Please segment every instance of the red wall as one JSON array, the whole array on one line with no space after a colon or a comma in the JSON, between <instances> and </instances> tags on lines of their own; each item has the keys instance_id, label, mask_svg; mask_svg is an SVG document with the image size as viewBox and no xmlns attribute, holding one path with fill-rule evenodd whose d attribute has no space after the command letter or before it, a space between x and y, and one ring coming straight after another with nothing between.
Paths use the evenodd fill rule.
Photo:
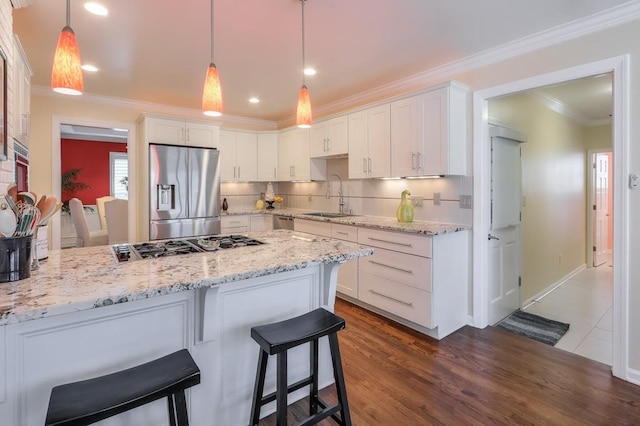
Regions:
<instances>
[{"instance_id":1,"label":"red wall","mask_svg":"<svg viewBox=\"0 0 640 426\"><path fill-rule=\"evenodd\" d=\"M70 169L78 168L82 169L76 180L87 184L92 188L79 191L74 195L78 198L86 205L92 205L96 204L96 198L110 194L110 175L109 152L126 152L127 145L123 143L116 143L66 139L61 139L61 169L63 173ZM75 196L68 193L63 193L62 196L64 202Z\"/></svg>"}]
</instances>

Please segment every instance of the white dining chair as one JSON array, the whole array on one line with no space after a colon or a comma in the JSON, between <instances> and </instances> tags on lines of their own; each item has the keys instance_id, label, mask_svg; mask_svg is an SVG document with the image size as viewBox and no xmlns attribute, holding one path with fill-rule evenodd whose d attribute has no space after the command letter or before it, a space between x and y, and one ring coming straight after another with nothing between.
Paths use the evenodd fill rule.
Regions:
<instances>
[{"instance_id":1,"label":"white dining chair","mask_svg":"<svg viewBox=\"0 0 640 426\"><path fill-rule=\"evenodd\" d=\"M104 196L102 197L96 198L96 204L100 221L100 225L102 230L106 230L107 229L107 225L105 217L105 203L116 199L112 196Z\"/></svg>"},{"instance_id":2,"label":"white dining chair","mask_svg":"<svg viewBox=\"0 0 640 426\"><path fill-rule=\"evenodd\" d=\"M107 225L108 239L108 244L119 244L128 242L128 201L121 199L114 199L114 200L106 202L104 206Z\"/></svg>"},{"instance_id":3,"label":"white dining chair","mask_svg":"<svg viewBox=\"0 0 640 426\"><path fill-rule=\"evenodd\" d=\"M76 230L76 247L82 247L102 245L108 245L108 236L106 230L90 231L87 222L84 212L84 205L80 200L76 198L69 199L69 208L72 221Z\"/></svg>"}]
</instances>

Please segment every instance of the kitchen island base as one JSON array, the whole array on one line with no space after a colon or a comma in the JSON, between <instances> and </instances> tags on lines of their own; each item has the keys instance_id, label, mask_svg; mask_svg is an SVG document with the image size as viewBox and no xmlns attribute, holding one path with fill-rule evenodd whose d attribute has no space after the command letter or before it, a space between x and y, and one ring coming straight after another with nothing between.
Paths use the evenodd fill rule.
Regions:
<instances>
[{"instance_id":1,"label":"kitchen island base","mask_svg":"<svg viewBox=\"0 0 640 426\"><path fill-rule=\"evenodd\" d=\"M200 368L202 381L188 392L188 409L191 425L244 425L248 423L259 347L250 337L251 327L297 316L320 307L333 311L338 263L308 265L300 269L263 276L206 288L195 289L109 306L41 318L7 325L0 328L0 424L27 426L43 424L51 388L60 384L98 376L132 367L186 347ZM167 425L166 401L158 401L98 423L102 425ZM289 352L289 381L295 381L309 375L309 348L301 347ZM320 342L320 387L328 386L334 380L326 338ZM275 389L275 362L270 362L264 391L270 392ZM290 402L304 397L309 391L305 387L289 397ZM262 408L263 417L276 409L273 403Z\"/></svg>"}]
</instances>

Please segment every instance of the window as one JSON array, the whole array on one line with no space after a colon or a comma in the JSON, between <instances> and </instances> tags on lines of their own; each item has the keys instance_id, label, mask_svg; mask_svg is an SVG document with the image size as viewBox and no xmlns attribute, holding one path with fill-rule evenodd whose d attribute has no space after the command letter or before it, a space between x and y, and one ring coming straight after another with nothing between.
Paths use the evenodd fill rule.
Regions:
<instances>
[{"instance_id":1,"label":"window","mask_svg":"<svg viewBox=\"0 0 640 426\"><path fill-rule=\"evenodd\" d=\"M110 152L110 177L111 195L117 198L124 199L128 199L128 158L126 153L116 152Z\"/></svg>"}]
</instances>

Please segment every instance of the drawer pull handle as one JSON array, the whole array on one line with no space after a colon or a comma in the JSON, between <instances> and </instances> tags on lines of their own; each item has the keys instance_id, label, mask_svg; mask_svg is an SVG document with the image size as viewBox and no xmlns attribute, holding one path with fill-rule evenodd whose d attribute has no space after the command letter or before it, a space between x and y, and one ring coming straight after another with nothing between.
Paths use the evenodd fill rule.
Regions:
<instances>
[{"instance_id":1,"label":"drawer pull handle","mask_svg":"<svg viewBox=\"0 0 640 426\"><path fill-rule=\"evenodd\" d=\"M349 235L349 233L348 232L340 231L336 231L337 234L344 235Z\"/></svg>"},{"instance_id":2,"label":"drawer pull handle","mask_svg":"<svg viewBox=\"0 0 640 426\"><path fill-rule=\"evenodd\" d=\"M371 263L380 266L392 269L410 274L413 274L412 270L409 270L393 266L370 260L368 261Z\"/></svg>"},{"instance_id":3,"label":"drawer pull handle","mask_svg":"<svg viewBox=\"0 0 640 426\"><path fill-rule=\"evenodd\" d=\"M411 307L413 307L413 303L404 301L387 295L377 292L371 289L370 288L369 292L376 295L383 297L402 304Z\"/></svg>"},{"instance_id":4,"label":"drawer pull handle","mask_svg":"<svg viewBox=\"0 0 640 426\"><path fill-rule=\"evenodd\" d=\"M412 244L408 243L403 243L392 241L381 239L370 237L368 237L370 240L380 242L393 244L406 247L412 247Z\"/></svg>"}]
</instances>

